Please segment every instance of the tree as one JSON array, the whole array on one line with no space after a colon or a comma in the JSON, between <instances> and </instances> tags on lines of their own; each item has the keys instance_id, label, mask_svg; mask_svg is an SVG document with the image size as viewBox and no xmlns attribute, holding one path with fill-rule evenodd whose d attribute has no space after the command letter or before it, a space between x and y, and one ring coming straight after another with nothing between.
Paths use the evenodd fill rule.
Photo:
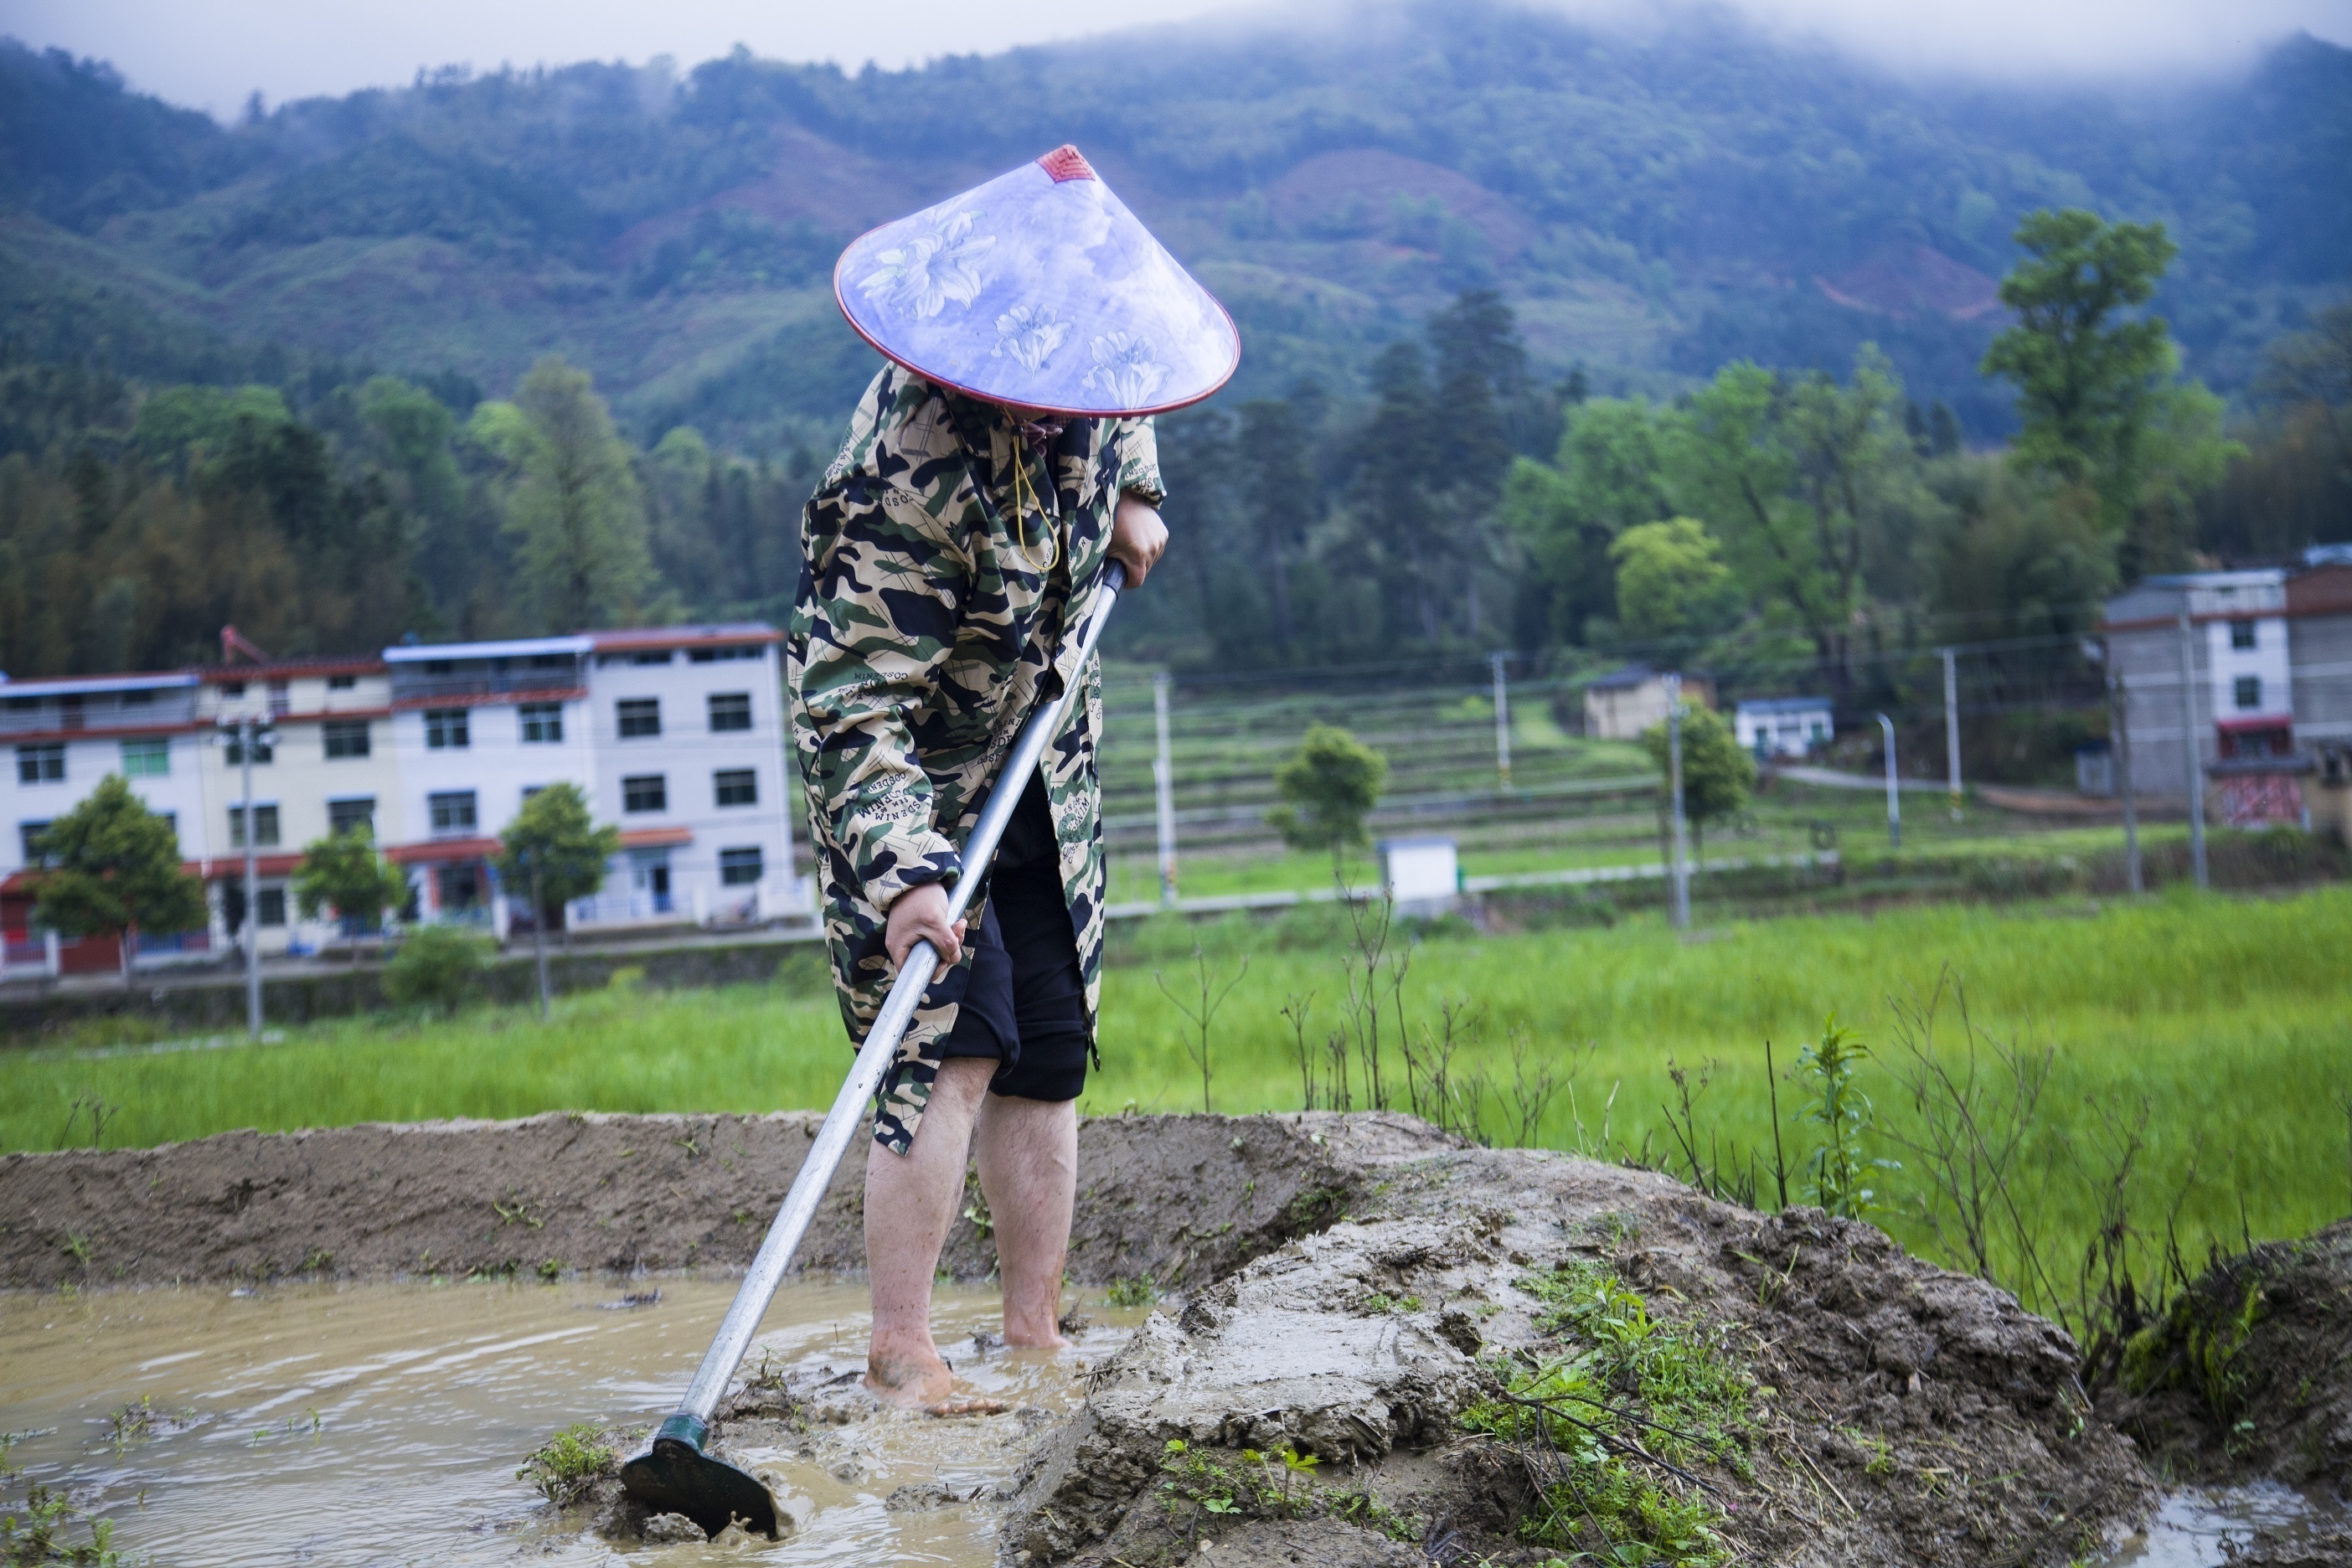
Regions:
<instances>
[{"instance_id":1,"label":"tree","mask_svg":"<svg viewBox=\"0 0 2352 1568\"><path fill-rule=\"evenodd\" d=\"M1566 415L1552 467L1521 458L1506 480L1499 513L1505 526L1525 546L1533 568L1521 587L1530 603L1522 617L1522 633L1579 645L1607 632L1616 615L1608 548L1623 530L1675 513L1664 487L1664 432L1676 416L1655 409L1643 399L1579 399Z\"/></svg>"},{"instance_id":2,"label":"tree","mask_svg":"<svg viewBox=\"0 0 2352 1568\"><path fill-rule=\"evenodd\" d=\"M1620 535L1609 550L1614 567L1620 633L1635 642L1696 637L1718 630L1738 613L1739 589L1721 557L1720 545L1700 522L1686 517L1637 525Z\"/></svg>"},{"instance_id":3,"label":"tree","mask_svg":"<svg viewBox=\"0 0 2352 1568\"><path fill-rule=\"evenodd\" d=\"M1864 344L1846 385L1818 371L1791 380L1746 362L1725 367L1666 434L1667 469L1685 505L1727 543L1738 576L1793 617L1811 641L1829 677L1842 688L1852 685L1851 653L1855 621L1864 605L1864 569L1876 542L1915 487L1917 458L1901 425L1902 384L1875 346Z\"/></svg>"},{"instance_id":4,"label":"tree","mask_svg":"<svg viewBox=\"0 0 2352 1568\"><path fill-rule=\"evenodd\" d=\"M1682 771L1685 816L1692 830L1695 847L1702 845L1706 824L1734 817L1748 801L1757 775L1754 759L1738 745L1734 728L1713 710L1693 703L1685 706L1681 725ZM1665 785L1671 775L1668 728L1663 721L1644 731L1641 740ZM1662 823L1672 810L1671 796L1664 786L1659 796Z\"/></svg>"},{"instance_id":5,"label":"tree","mask_svg":"<svg viewBox=\"0 0 2352 1568\"><path fill-rule=\"evenodd\" d=\"M2178 384L2179 355L2162 317L2129 313L2147 304L2179 249L2161 224L2108 224L2089 211L2038 209L2022 219L2014 238L2029 254L2002 281L2000 297L2021 319L1993 340L1982 362L1982 372L2014 382L2021 426L2012 448L2019 464L2095 491L2106 530L2133 572L2179 564L2188 536L2186 508L2195 494L2217 483L2231 457L2243 451L2220 434L2221 404L2199 383Z\"/></svg>"},{"instance_id":6,"label":"tree","mask_svg":"<svg viewBox=\"0 0 2352 1568\"><path fill-rule=\"evenodd\" d=\"M644 500L632 467L630 449L615 431L608 410L586 374L550 355L528 373L513 404L484 403L476 411L468 429L478 441L501 455L516 477L506 527L516 536L523 594L545 630L565 631L630 619L653 584Z\"/></svg>"},{"instance_id":7,"label":"tree","mask_svg":"<svg viewBox=\"0 0 2352 1568\"><path fill-rule=\"evenodd\" d=\"M533 911L534 939L541 1013L544 1017L551 1003L543 938L552 912L572 900L592 895L603 886L609 860L622 847L617 827L593 825L586 797L575 784L560 782L530 795L501 835L501 850L494 864L508 888L528 890Z\"/></svg>"},{"instance_id":8,"label":"tree","mask_svg":"<svg viewBox=\"0 0 2352 1568\"><path fill-rule=\"evenodd\" d=\"M1277 769L1275 782L1286 803L1268 813L1267 820L1295 849L1329 848L1337 876L1344 850L1369 843L1364 821L1382 794L1388 772L1386 760L1342 728L1318 723L1308 728L1296 754Z\"/></svg>"},{"instance_id":9,"label":"tree","mask_svg":"<svg viewBox=\"0 0 2352 1568\"><path fill-rule=\"evenodd\" d=\"M1289 587L1289 564L1314 515L1318 489L1304 434L1292 405L1286 400L1255 400L1243 405L1236 454L1244 474L1248 513L1264 562L1272 597L1276 641L1283 653L1290 653L1297 630Z\"/></svg>"},{"instance_id":10,"label":"tree","mask_svg":"<svg viewBox=\"0 0 2352 1568\"><path fill-rule=\"evenodd\" d=\"M1413 626L1424 643L1436 644L1443 631L1432 556L1441 550L1432 489L1440 479L1441 446L1434 435L1437 424L1423 352L1412 342L1397 342L1383 351L1371 368L1377 403L1357 442L1359 513L1390 580L1411 603Z\"/></svg>"},{"instance_id":11,"label":"tree","mask_svg":"<svg viewBox=\"0 0 2352 1568\"><path fill-rule=\"evenodd\" d=\"M184 871L173 826L148 809L120 774L109 774L70 812L54 821L40 837L37 848L47 865L37 874L36 921L67 937L109 935L121 943L121 974L127 991L131 981L131 949L138 931L173 932L202 926L207 919L202 882Z\"/></svg>"},{"instance_id":12,"label":"tree","mask_svg":"<svg viewBox=\"0 0 2352 1568\"><path fill-rule=\"evenodd\" d=\"M306 918L316 918L323 910L331 909L338 917L363 929L377 924L387 909L398 909L405 900L408 889L404 875L380 858L371 834L362 829L329 836L307 845L292 878L299 912Z\"/></svg>"}]
</instances>

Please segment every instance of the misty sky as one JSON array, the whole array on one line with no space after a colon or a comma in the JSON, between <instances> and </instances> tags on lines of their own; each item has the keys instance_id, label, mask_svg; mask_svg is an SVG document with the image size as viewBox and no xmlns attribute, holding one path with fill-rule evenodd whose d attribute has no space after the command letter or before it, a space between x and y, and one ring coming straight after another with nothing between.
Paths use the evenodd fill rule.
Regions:
<instances>
[{"instance_id":1,"label":"misty sky","mask_svg":"<svg viewBox=\"0 0 2352 1568\"><path fill-rule=\"evenodd\" d=\"M898 67L949 52L985 52L1140 25L1266 15L1273 7L1235 8L1229 0L908 0L815 3L812 0L8 0L0 6L0 30L31 44L111 60L136 88L228 116L257 89L271 105L296 97L408 82L419 67L560 64L586 58L643 60L667 53L687 67L743 42L763 57ZM2262 46L2297 29L2352 44L2352 0L1972 0L1918 5L1893 0L1730 0L1735 7L1782 34L1821 36L1903 68L2010 76L2107 76L2228 68ZM1637 16L1643 0L1527 0L1598 16ZM1345 14L1343 0L1312 0L1312 14Z\"/></svg>"}]
</instances>

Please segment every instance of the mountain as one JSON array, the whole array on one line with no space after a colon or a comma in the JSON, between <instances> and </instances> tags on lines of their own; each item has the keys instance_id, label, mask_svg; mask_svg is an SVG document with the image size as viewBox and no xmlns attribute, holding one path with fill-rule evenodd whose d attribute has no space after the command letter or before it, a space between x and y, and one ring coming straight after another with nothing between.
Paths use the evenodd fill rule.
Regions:
<instances>
[{"instance_id":1,"label":"mountain","mask_svg":"<svg viewBox=\"0 0 2352 1568\"><path fill-rule=\"evenodd\" d=\"M2003 316L1993 291L2021 214L2051 204L2166 223L2183 250L2160 301L2193 373L2227 392L2247 381L2264 342L2352 282L2352 51L2298 36L2232 81L2101 90L1919 84L1828 51L1773 42L1722 11L1685 11L1643 32L1616 31L1499 4L1366 5L1342 26L1167 29L857 74L732 55L677 75L666 64L421 76L411 87L291 103L230 127L131 91L104 65L0 43L0 294L13 352L169 379L279 379L304 365L468 378L500 394L542 353L585 364L642 440L682 422L742 451L826 446L872 362L831 304L831 259L854 233L1071 140L1233 310L1245 334L1244 368L1228 399L1278 392L1307 377L1350 395L1376 353L1464 288L1495 286L1511 301L1538 370L1558 377L1580 365L1597 390L1673 391L1732 358L1843 367L1865 340L1883 345L1919 400L1943 399L1979 440L2008 428L2007 397L1974 367Z\"/></svg>"}]
</instances>

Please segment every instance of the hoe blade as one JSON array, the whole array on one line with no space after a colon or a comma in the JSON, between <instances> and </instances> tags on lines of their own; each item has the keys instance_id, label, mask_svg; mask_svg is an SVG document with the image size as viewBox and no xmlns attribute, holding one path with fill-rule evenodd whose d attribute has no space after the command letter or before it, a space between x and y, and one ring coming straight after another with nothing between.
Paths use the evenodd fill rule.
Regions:
<instances>
[{"instance_id":1,"label":"hoe blade","mask_svg":"<svg viewBox=\"0 0 2352 1568\"><path fill-rule=\"evenodd\" d=\"M748 1531L774 1540L780 1536L780 1513L767 1487L756 1478L704 1452L707 1426L690 1416L674 1415L659 1428L648 1451L628 1459L621 1468L624 1489L656 1511L685 1515L713 1538L733 1521L740 1521Z\"/></svg>"}]
</instances>

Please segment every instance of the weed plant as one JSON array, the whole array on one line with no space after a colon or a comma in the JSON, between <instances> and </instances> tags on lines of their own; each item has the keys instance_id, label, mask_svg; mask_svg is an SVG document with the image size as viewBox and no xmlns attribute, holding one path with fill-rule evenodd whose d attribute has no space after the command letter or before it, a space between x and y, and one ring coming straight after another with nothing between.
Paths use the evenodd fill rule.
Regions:
<instances>
[{"instance_id":1,"label":"weed plant","mask_svg":"<svg viewBox=\"0 0 2352 1568\"><path fill-rule=\"evenodd\" d=\"M614 1467L616 1458L613 1449L601 1441L601 1430L593 1423L578 1423L557 1431L542 1447L531 1453L516 1473L518 1478L530 1480L542 1497L561 1509L583 1498L593 1483Z\"/></svg>"},{"instance_id":2,"label":"weed plant","mask_svg":"<svg viewBox=\"0 0 2352 1568\"><path fill-rule=\"evenodd\" d=\"M1720 1531L1724 1517L1696 1467L1717 1463L1743 1477L1751 1474L1745 1451L1757 1385L1715 1330L1657 1319L1644 1300L1601 1264L1578 1261L1519 1283L1546 1305L1535 1326L1551 1341L1549 1350L1488 1363L1489 1393L1464 1413L1463 1425L1511 1445L1538 1482L1540 1503L1524 1521L1521 1532L1531 1543L1572 1550L1578 1561L1664 1563L1670 1568L1716 1568L1731 1556Z\"/></svg>"}]
</instances>

